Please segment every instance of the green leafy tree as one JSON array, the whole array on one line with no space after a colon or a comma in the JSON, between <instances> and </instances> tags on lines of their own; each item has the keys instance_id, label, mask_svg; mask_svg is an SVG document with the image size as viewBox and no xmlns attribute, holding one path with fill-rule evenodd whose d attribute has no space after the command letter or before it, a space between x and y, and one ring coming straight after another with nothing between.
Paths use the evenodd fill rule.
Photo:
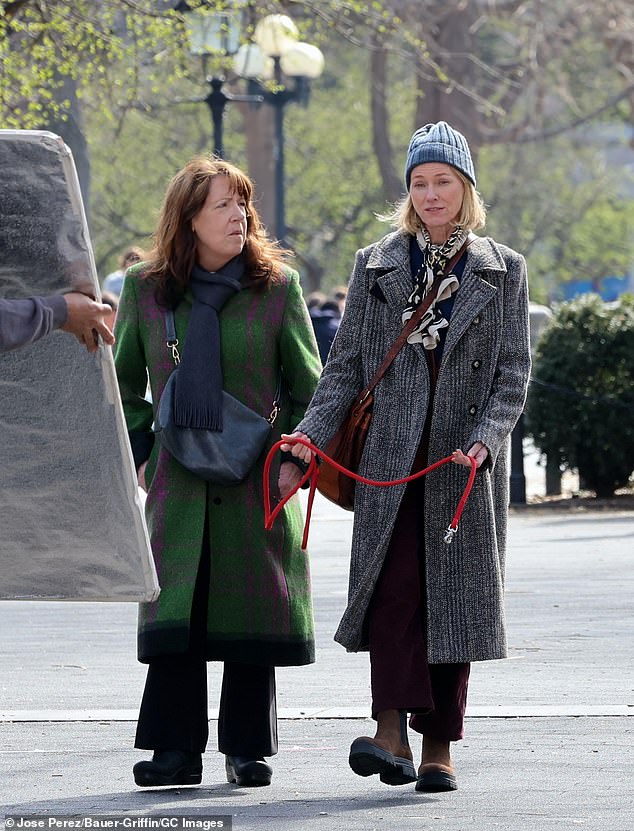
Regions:
<instances>
[{"instance_id":1,"label":"green leafy tree","mask_svg":"<svg viewBox=\"0 0 634 831\"><path fill-rule=\"evenodd\" d=\"M602 143L589 144L586 135L576 133L571 136L561 136L536 144L494 145L480 151L479 175L489 208L488 233L524 254L527 259L531 285L531 298L537 302L546 303L559 299L561 286L571 280L592 280L612 274L627 274L634 259L634 177L620 165L609 165Z\"/></svg>"},{"instance_id":2,"label":"green leafy tree","mask_svg":"<svg viewBox=\"0 0 634 831\"><path fill-rule=\"evenodd\" d=\"M626 295L617 303L604 303L597 295L587 294L560 306L539 341L527 406L527 428L539 450L551 458L559 458L568 469L577 469L582 480L600 497L608 497L627 483L634 469L634 295Z\"/></svg>"},{"instance_id":3,"label":"green leafy tree","mask_svg":"<svg viewBox=\"0 0 634 831\"><path fill-rule=\"evenodd\" d=\"M314 85L309 108L289 107L286 114L287 225L307 289L345 281L355 249L388 230L373 217L402 194L402 164L411 130L428 121L447 120L466 133L477 161L480 188L492 208L488 232L528 254L533 299L546 301L557 283L586 272L621 272L634 253L627 193L613 191L592 153L596 139L588 129L587 149L573 137L602 120L629 124L634 106L634 8L630 0L613 0L608 6L587 0L565 0L549 4L536 0L468 0L460 4L438 0L296 0L250 0L244 6L243 38L249 39L256 21L268 13L290 13L299 25L302 38L318 43L326 55L326 72ZM115 266L118 249L130 242L139 242L149 232L168 177L192 154L211 148L209 114L200 102L207 93L202 66L188 53L184 18L170 0L0 0L0 123L5 127L55 129L72 147L83 183L100 274ZM270 225L274 214L272 107L263 106L258 113L233 102L226 112L225 141L231 160L249 169L259 189L261 213ZM220 56L207 60L207 72L225 74L227 92L245 92L226 59ZM189 0L189 6L224 7L229 0ZM588 179L577 178L582 167Z\"/></svg>"}]
</instances>

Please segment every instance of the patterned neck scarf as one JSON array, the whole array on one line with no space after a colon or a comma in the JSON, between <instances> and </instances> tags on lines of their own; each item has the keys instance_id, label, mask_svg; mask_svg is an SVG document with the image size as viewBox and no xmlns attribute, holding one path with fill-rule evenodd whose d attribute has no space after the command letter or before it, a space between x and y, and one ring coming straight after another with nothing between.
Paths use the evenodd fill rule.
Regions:
<instances>
[{"instance_id":1,"label":"patterned neck scarf","mask_svg":"<svg viewBox=\"0 0 634 831\"><path fill-rule=\"evenodd\" d=\"M441 274L448 262L466 241L468 234L461 226L457 226L442 245L433 244L427 229L423 228L417 233L416 238L423 255L423 263L414 278L414 289L408 300L408 304L402 315L403 324L409 320L429 290L436 277ZM422 343L426 350L434 350L440 339L439 330L446 328L449 324L437 306L438 302L446 299L456 292L459 286L459 281L453 274L449 274L442 280L436 297L408 338L408 343Z\"/></svg>"}]
</instances>

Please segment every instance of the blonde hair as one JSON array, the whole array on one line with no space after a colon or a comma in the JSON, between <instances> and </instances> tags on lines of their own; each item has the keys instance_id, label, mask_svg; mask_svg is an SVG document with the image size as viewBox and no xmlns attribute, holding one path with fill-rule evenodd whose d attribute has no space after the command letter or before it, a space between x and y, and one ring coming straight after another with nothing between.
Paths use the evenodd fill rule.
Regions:
<instances>
[{"instance_id":1,"label":"blonde hair","mask_svg":"<svg viewBox=\"0 0 634 831\"><path fill-rule=\"evenodd\" d=\"M177 305L187 288L196 257L196 241L191 222L202 208L207 198L212 180L219 175L227 177L230 190L246 202L247 232L243 251L245 258L245 271L250 287L263 289L271 283L281 280L284 263L289 253L268 237L253 202L253 184L249 177L234 165L213 156L197 156L188 162L170 181L162 205L153 239L153 247L148 257L148 265L143 274L145 278L154 280L157 285L157 300L162 305L170 307Z\"/></svg>"},{"instance_id":2,"label":"blonde hair","mask_svg":"<svg viewBox=\"0 0 634 831\"><path fill-rule=\"evenodd\" d=\"M486 220L486 209L483 201L472 182L456 168L451 168L463 185L463 198L460 212L452 223L456 225L460 225L465 231L470 231L484 227ZM402 200L396 204L391 212L377 216L378 220L390 222L398 230L414 235L419 231L424 224L416 212L409 191Z\"/></svg>"}]
</instances>

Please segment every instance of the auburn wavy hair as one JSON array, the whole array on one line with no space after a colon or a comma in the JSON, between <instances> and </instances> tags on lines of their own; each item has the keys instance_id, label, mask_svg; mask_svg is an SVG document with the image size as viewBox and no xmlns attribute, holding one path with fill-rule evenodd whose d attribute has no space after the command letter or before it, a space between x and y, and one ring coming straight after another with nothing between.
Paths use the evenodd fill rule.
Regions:
<instances>
[{"instance_id":1,"label":"auburn wavy hair","mask_svg":"<svg viewBox=\"0 0 634 831\"><path fill-rule=\"evenodd\" d=\"M189 161L171 180L167 188L152 241L153 245L143 269L143 277L156 283L156 299L160 306L175 309L187 289L196 257L196 241L191 222L204 205L212 180L219 175L228 176L231 193L235 193L246 202L247 231L244 249L245 261L246 287L255 290L264 290L268 285L280 281L284 264L290 253L269 238L253 203L253 184L249 177L234 165L212 156L198 156Z\"/></svg>"}]
</instances>

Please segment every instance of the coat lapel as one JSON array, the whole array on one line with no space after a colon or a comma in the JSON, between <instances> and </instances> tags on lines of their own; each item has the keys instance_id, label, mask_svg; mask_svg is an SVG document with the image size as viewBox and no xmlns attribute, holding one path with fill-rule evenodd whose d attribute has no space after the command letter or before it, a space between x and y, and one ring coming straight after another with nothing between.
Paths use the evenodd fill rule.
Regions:
<instances>
[{"instance_id":1,"label":"coat lapel","mask_svg":"<svg viewBox=\"0 0 634 831\"><path fill-rule=\"evenodd\" d=\"M506 266L498 251L493 246L488 238L476 238L468 248L467 259L461 280L460 289L457 294L443 352L443 360L451 352L473 320L487 303L497 294L498 289L484 278L484 272L506 273Z\"/></svg>"},{"instance_id":2,"label":"coat lapel","mask_svg":"<svg viewBox=\"0 0 634 831\"><path fill-rule=\"evenodd\" d=\"M394 340L402 327L402 312L406 307L413 288L409 247L410 235L397 231L386 236L373 251L368 260L366 268L369 273L369 283L371 292L382 299L393 311L399 320L395 329ZM421 372L425 372L427 364L422 344L415 344L407 351L413 358Z\"/></svg>"},{"instance_id":3,"label":"coat lapel","mask_svg":"<svg viewBox=\"0 0 634 831\"><path fill-rule=\"evenodd\" d=\"M367 262L366 269L369 273L369 282L370 290L377 296L381 298L400 315L405 307L413 288L409 254L409 236L400 232L395 232L384 237L372 252Z\"/></svg>"},{"instance_id":4,"label":"coat lapel","mask_svg":"<svg viewBox=\"0 0 634 831\"><path fill-rule=\"evenodd\" d=\"M485 273L502 274L506 273L506 266L497 248L490 239L477 237L468 248L467 259L452 314L443 353L443 358L449 354L480 310L495 296L498 290L496 286L486 280ZM413 287L409 253L409 235L398 231L385 236L371 253L366 266L369 276L370 290L379 296L400 316L407 303ZM424 357L422 343L416 351L418 357Z\"/></svg>"}]
</instances>

